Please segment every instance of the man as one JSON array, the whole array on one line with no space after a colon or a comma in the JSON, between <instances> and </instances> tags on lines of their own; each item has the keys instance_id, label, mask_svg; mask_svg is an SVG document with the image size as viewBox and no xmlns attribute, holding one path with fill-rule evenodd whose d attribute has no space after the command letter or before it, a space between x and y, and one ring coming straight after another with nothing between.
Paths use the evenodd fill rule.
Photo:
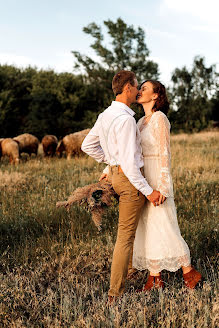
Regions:
<instances>
[{"instance_id":1,"label":"man","mask_svg":"<svg viewBox=\"0 0 219 328\"><path fill-rule=\"evenodd\" d=\"M133 72L123 70L115 75L112 82L112 88L116 98L108 108L104 112L100 114L94 126L84 140L81 148L86 153L99 162L104 162L109 164L113 188L119 196L119 217L117 238L114 250L111 271L111 277L109 295L109 301L111 302L117 297L123 294L125 286L125 281L128 270L132 262L132 252L134 239L139 217L140 211L145 202L146 198L156 206L161 204L160 193L150 187L140 170L143 166L143 161L140 143L140 134L134 118L134 111L129 106L136 101L138 90L138 85L136 77Z\"/></svg>"}]
</instances>

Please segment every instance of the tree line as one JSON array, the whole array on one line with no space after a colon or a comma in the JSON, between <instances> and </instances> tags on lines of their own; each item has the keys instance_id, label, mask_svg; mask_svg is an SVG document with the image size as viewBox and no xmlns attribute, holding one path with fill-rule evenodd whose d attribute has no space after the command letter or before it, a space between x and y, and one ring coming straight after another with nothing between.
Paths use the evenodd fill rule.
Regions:
<instances>
[{"instance_id":1,"label":"tree line","mask_svg":"<svg viewBox=\"0 0 219 328\"><path fill-rule=\"evenodd\" d=\"M95 121L98 114L106 108L114 98L111 88L111 82L115 73L122 69L133 70L140 82L146 79L159 79L160 74L158 64L149 59L150 53L145 41L145 33L141 27L135 28L131 25L128 25L120 17L115 22L108 20L103 23L111 42L106 47L102 27L93 22L83 29L86 34L90 35L93 39L91 47L95 52L97 61L76 51L72 51L75 60L74 73L57 73L52 70L41 70L31 67L23 69L7 65L0 65L0 123L1 137L12 137L27 132L35 135L40 138L47 134L54 134L59 138L76 131L91 127ZM190 70L186 67L175 69L172 73L171 82L167 89L171 105L169 116L173 131L184 131L188 132L199 131L211 125L213 121L219 121L219 104L218 75L215 65L206 66L204 57L198 56L194 58L193 65ZM137 120L143 113L141 108L135 106Z\"/></svg>"}]
</instances>

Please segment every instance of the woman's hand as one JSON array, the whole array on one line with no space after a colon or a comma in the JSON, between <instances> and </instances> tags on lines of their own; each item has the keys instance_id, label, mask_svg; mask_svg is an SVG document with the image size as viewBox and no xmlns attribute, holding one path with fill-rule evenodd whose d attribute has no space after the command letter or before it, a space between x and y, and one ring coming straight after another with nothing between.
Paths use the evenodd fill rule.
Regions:
<instances>
[{"instance_id":1,"label":"woman's hand","mask_svg":"<svg viewBox=\"0 0 219 328\"><path fill-rule=\"evenodd\" d=\"M166 197L164 195L160 194L159 200L158 204L161 205L159 204L163 204L163 203L166 199Z\"/></svg>"},{"instance_id":2,"label":"woman's hand","mask_svg":"<svg viewBox=\"0 0 219 328\"><path fill-rule=\"evenodd\" d=\"M108 174L104 173L102 173L99 179L99 181L103 180L108 181Z\"/></svg>"}]
</instances>

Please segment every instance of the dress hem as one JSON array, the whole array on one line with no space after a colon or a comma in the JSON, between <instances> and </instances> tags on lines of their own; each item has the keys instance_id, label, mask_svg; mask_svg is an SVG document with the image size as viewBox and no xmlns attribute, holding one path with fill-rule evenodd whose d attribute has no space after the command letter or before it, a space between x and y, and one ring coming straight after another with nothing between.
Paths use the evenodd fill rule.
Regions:
<instances>
[{"instance_id":1,"label":"dress hem","mask_svg":"<svg viewBox=\"0 0 219 328\"><path fill-rule=\"evenodd\" d=\"M162 270L166 270L171 272L175 272L179 270L182 266L186 267L191 266L191 261L189 258L188 261L178 261L177 265L171 267L167 265L164 264L162 265L157 264L156 267L155 269L155 267L148 264L142 265L135 265L133 262L133 268L134 268L140 271L149 270L150 272L157 273L161 272Z\"/></svg>"}]
</instances>

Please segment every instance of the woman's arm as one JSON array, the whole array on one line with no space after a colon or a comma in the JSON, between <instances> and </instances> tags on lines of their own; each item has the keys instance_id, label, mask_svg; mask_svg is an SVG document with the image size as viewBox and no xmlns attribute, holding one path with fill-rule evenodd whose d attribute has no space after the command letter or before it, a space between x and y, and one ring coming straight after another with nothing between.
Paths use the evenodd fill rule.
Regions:
<instances>
[{"instance_id":1,"label":"woman's arm","mask_svg":"<svg viewBox=\"0 0 219 328\"><path fill-rule=\"evenodd\" d=\"M154 127L154 132L156 140L157 140L159 151L160 171L158 183L158 189L163 196L168 197L171 195L171 176L170 172L171 168L171 164L170 141L170 124L167 118L163 113L159 113L157 116L157 120L155 120Z\"/></svg>"}]
</instances>

